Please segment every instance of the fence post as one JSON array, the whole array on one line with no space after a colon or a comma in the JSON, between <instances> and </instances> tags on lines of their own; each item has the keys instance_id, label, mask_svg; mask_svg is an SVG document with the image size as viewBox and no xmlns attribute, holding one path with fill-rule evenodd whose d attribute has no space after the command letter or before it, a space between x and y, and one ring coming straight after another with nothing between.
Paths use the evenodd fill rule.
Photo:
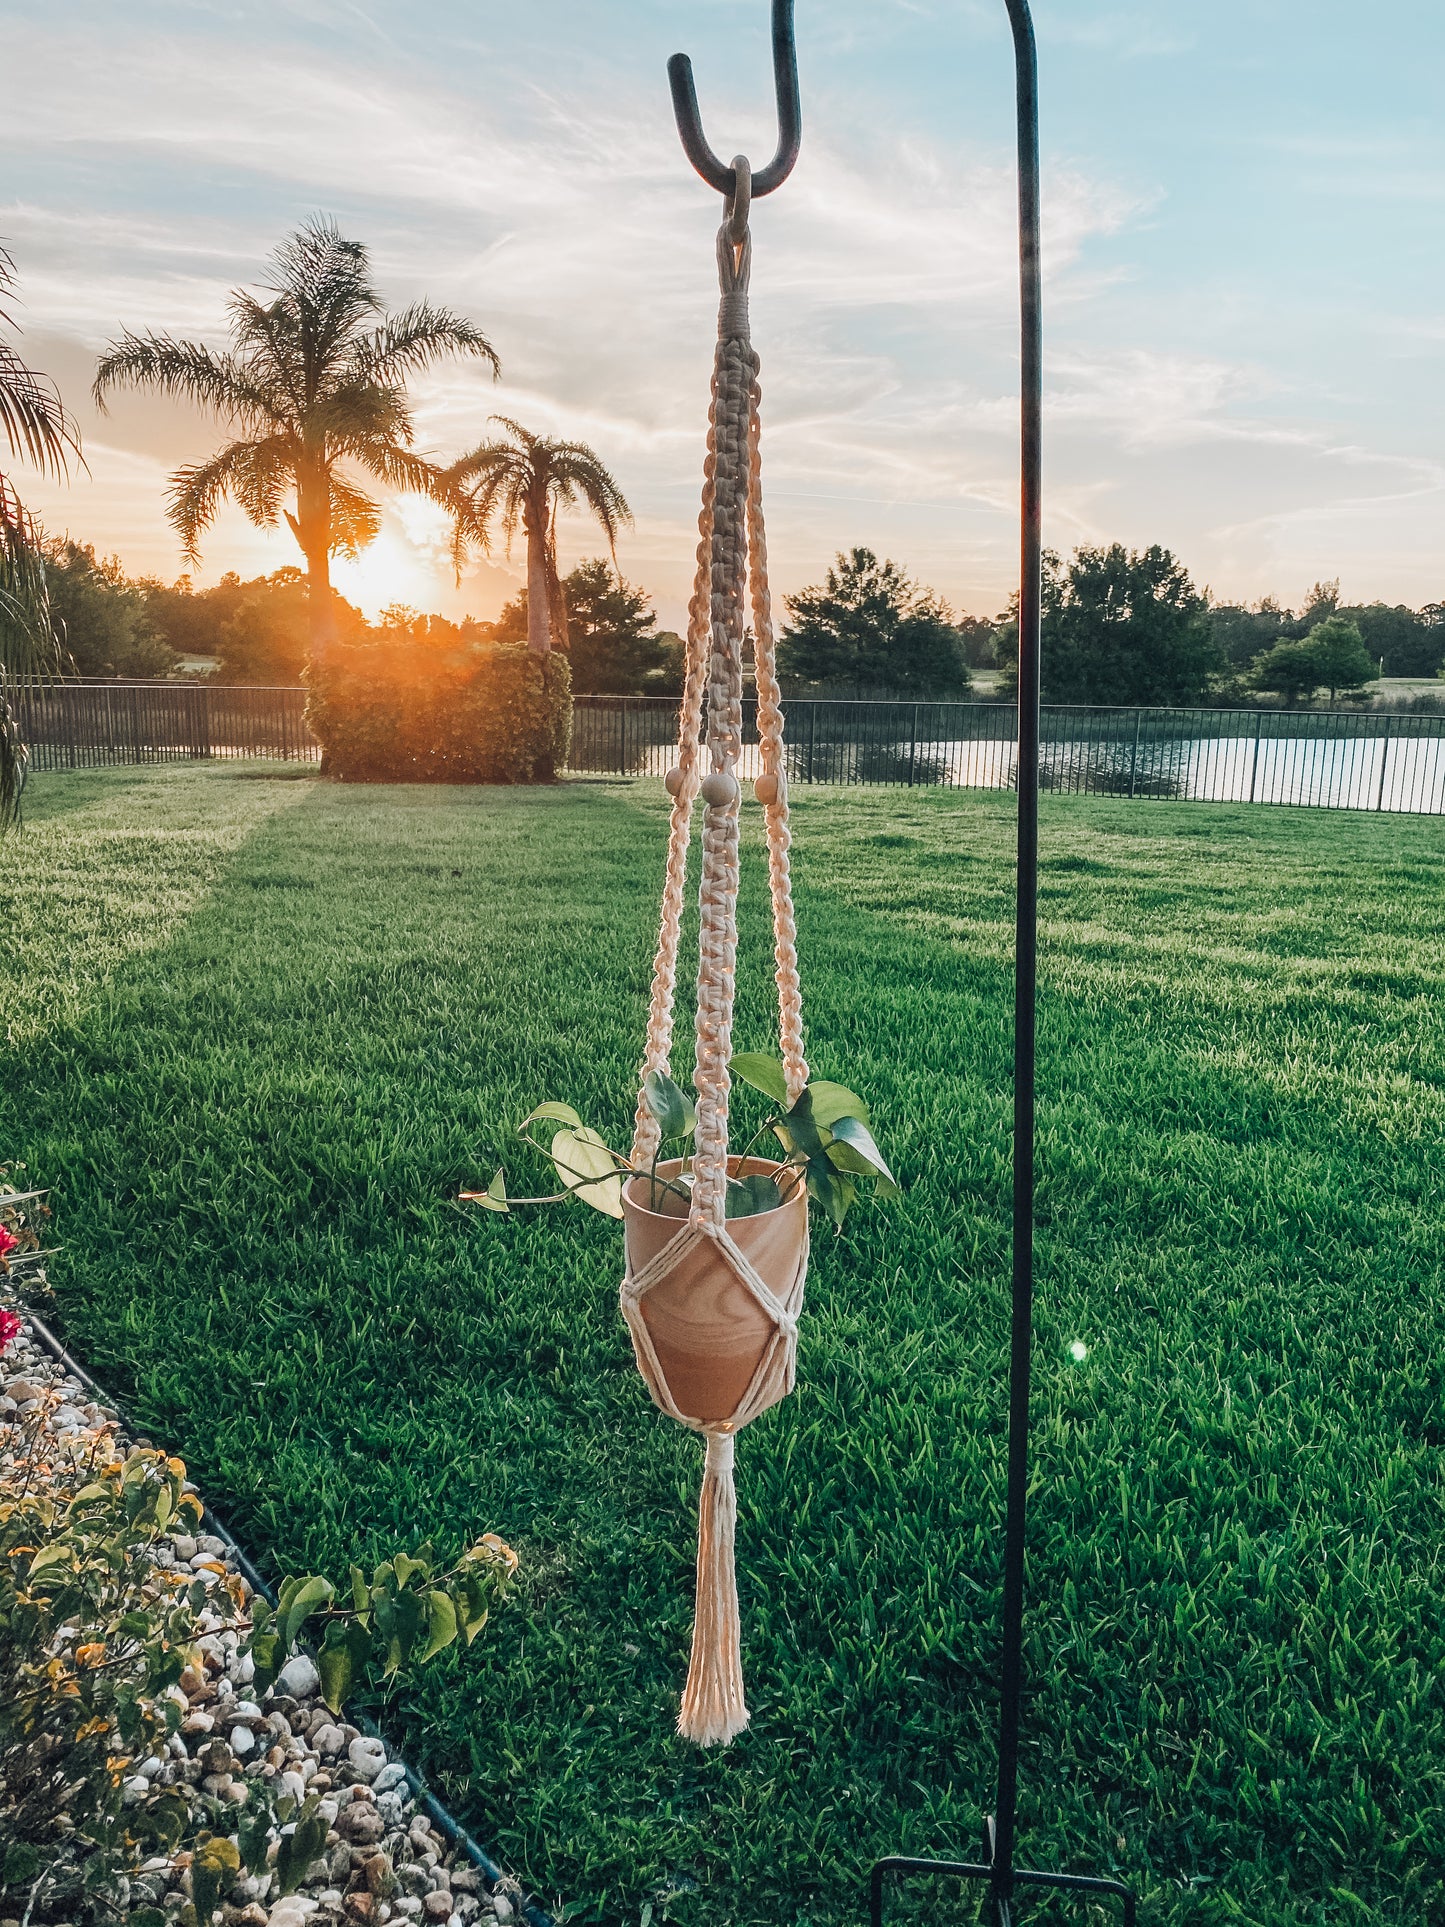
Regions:
<instances>
[{"instance_id":1,"label":"fence post","mask_svg":"<svg viewBox=\"0 0 1445 1927\"><path fill-rule=\"evenodd\" d=\"M816 716L817 704L815 700L808 704L809 718L809 726L807 756L807 783L812 784L814 780L814 751L816 728Z\"/></svg>"},{"instance_id":2,"label":"fence post","mask_svg":"<svg viewBox=\"0 0 1445 1927\"><path fill-rule=\"evenodd\" d=\"M916 755L918 730L919 705L915 702L912 707L909 763L908 776L908 786L913 787L915 783Z\"/></svg>"},{"instance_id":3,"label":"fence post","mask_svg":"<svg viewBox=\"0 0 1445 1927\"><path fill-rule=\"evenodd\" d=\"M1387 714L1385 721L1385 729L1382 741L1382 751L1377 795L1375 808L1377 812L1382 811L1385 788L1386 770L1392 731L1393 717Z\"/></svg>"},{"instance_id":4,"label":"fence post","mask_svg":"<svg viewBox=\"0 0 1445 1927\"><path fill-rule=\"evenodd\" d=\"M1137 761L1142 721L1142 709L1136 709L1136 720L1132 746L1129 785L1129 796L1131 800L1135 798L1136 792Z\"/></svg>"},{"instance_id":5,"label":"fence post","mask_svg":"<svg viewBox=\"0 0 1445 1927\"><path fill-rule=\"evenodd\" d=\"M1255 801L1262 726L1262 712L1257 712L1253 751L1250 790L1248 800L1251 804Z\"/></svg>"}]
</instances>

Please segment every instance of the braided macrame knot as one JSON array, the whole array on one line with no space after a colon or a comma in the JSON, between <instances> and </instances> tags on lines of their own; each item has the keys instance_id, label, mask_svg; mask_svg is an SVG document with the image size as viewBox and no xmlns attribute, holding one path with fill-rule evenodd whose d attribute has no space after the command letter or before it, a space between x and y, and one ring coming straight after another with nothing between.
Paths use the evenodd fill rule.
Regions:
<instances>
[{"instance_id":1,"label":"braided macrame knot","mask_svg":"<svg viewBox=\"0 0 1445 1927\"><path fill-rule=\"evenodd\" d=\"M749 298L746 290L736 290L722 294L719 309L718 332L720 339L735 339L746 341L750 338Z\"/></svg>"},{"instance_id":2,"label":"braided macrame knot","mask_svg":"<svg viewBox=\"0 0 1445 1927\"><path fill-rule=\"evenodd\" d=\"M750 169L741 156L735 162L737 188L717 237L720 302L694 592L690 603L677 757L665 784L672 801L662 905L642 1074L670 1073L677 968L693 816L700 791L704 800L694 1067L697 1113L689 1196L653 1196L643 1175L623 1186L628 1261L620 1298L639 1369L659 1410L707 1438L699 1518L696 1613L690 1666L678 1723L680 1734L703 1745L728 1741L747 1725L735 1572L734 1435L792 1390L808 1257L807 1198L796 1182L779 1207L741 1220L726 1217L728 1176L765 1174L776 1167L728 1157L728 1121L737 939L743 639L750 615L754 637L761 772L755 788L765 821L783 1076L790 1104L808 1084L791 890L785 751L762 509L758 361L748 335ZM650 1166L659 1146L658 1124L640 1096L633 1140L633 1164ZM676 1161L656 1166L662 1179L682 1175Z\"/></svg>"}]
</instances>

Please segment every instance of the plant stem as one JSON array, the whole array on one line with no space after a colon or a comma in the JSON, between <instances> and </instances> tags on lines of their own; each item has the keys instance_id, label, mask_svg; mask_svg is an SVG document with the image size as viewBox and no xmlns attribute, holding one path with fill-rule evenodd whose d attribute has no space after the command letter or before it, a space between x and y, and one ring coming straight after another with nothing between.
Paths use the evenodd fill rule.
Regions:
<instances>
[{"instance_id":1,"label":"plant stem","mask_svg":"<svg viewBox=\"0 0 1445 1927\"><path fill-rule=\"evenodd\" d=\"M741 1154L740 1159L745 1160L752 1155L754 1148L763 1137L780 1121L776 1114L766 1119L754 1134Z\"/></svg>"},{"instance_id":2,"label":"plant stem","mask_svg":"<svg viewBox=\"0 0 1445 1927\"><path fill-rule=\"evenodd\" d=\"M784 1204L795 1193L800 1183L806 1181L806 1165L796 1165L786 1161L783 1167L783 1171L792 1171L794 1180L786 1191L780 1183L779 1188Z\"/></svg>"}]
</instances>

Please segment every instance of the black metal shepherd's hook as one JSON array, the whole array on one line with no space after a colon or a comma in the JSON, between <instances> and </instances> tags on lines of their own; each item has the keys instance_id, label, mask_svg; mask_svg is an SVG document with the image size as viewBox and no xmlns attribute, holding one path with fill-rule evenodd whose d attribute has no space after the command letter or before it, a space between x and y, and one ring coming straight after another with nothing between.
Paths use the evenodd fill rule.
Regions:
<instances>
[{"instance_id":1,"label":"black metal shepherd's hook","mask_svg":"<svg viewBox=\"0 0 1445 1927\"><path fill-rule=\"evenodd\" d=\"M1020 1868L1015 1865L1021 1698L1034 1257L1037 915L1041 578L1042 408L1042 327L1037 56L1029 0L1005 0L1013 35L1016 79L1021 313L1021 564L1019 608L1018 795L1013 1162L1013 1262L1006 1523L996 1812L984 1822L982 1862L943 1861L891 1855L875 1864L869 1877L872 1927L882 1927L885 1876L925 1872L987 1883L998 1927L1012 1927L1016 1890L1031 1887L1119 1898L1126 1927L1136 1927L1136 1900L1128 1888L1115 1879ZM770 193L786 179L797 159L802 130L791 0L772 0L772 39L780 134L774 161L752 177L752 197ZM690 61L679 53L667 65L681 141L695 169L715 190L732 197L735 173L714 155L702 131Z\"/></svg>"},{"instance_id":2,"label":"black metal shepherd's hook","mask_svg":"<svg viewBox=\"0 0 1445 1927\"><path fill-rule=\"evenodd\" d=\"M779 134L778 147L771 162L751 175L752 200L773 192L788 178L797 160L801 141L801 110L794 31L794 0L772 0L772 47ZM689 56L678 52L669 59L667 68L677 126L684 149L695 170L711 187L731 199L735 185L734 169L717 158L704 135Z\"/></svg>"}]
</instances>

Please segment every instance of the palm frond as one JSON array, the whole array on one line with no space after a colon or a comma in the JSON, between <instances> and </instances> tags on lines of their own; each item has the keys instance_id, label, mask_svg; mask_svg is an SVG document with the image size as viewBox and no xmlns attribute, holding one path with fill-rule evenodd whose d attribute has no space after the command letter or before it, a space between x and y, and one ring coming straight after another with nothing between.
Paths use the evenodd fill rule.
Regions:
<instances>
[{"instance_id":1,"label":"palm frond","mask_svg":"<svg viewBox=\"0 0 1445 1927\"><path fill-rule=\"evenodd\" d=\"M357 380L347 382L317 401L306 414L306 428L311 439L322 438L337 454L350 454L352 445L384 439L404 446L411 444L414 420L403 388Z\"/></svg>"},{"instance_id":2,"label":"palm frond","mask_svg":"<svg viewBox=\"0 0 1445 1927\"><path fill-rule=\"evenodd\" d=\"M292 416L299 419L307 404L302 350L295 316L282 300L264 304L242 289L231 294L229 308L232 322L235 359L253 384L274 394Z\"/></svg>"},{"instance_id":3,"label":"palm frond","mask_svg":"<svg viewBox=\"0 0 1445 1927\"><path fill-rule=\"evenodd\" d=\"M551 451L554 487L558 498L572 507L580 494L607 537L614 562L616 558L616 539L622 528L632 522L632 512L618 484L607 468L587 445L574 442L553 443Z\"/></svg>"},{"instance_id":4,"label":"palm frond","mask_svg":"<svg viewBox=\"0 0 1445 1927\"><path fill-rule=\"evenodd\" d=\"M357 343L353 352L357 376L370 382L387 383L428 369L449 355L470 356L488 362L495 378L500 374L500 360L488 337L472 323L422 299L386 321L369 336Z\"/></svg>"},{"instance_id":5,"label":"palm frond","mask_svg":"<svg viewBox=\"0 0 1445 1927\"><path fill-rule=\"evenodd\" d=\"M11 344L0 342L0 423L11 453L61 480L68 474L69 456L81 457L79 435L51 379L30 369Z\"/></svg>"},{"instance_id":6,"label":"palm frond","mask_svg":"<svg viewBox=\"0 0 1445 1927\"><path fill-rule=\"evenodd\" d=\"M455 510L451 551L454 569L459 577L469 551L474 545L486 553L491 548L495 523L500 515L505 552L510 554L533 472L525 453L508 443L485 443L451 465L447 472L449 482L458 492L462 506Z\"/></svg>"},{"instance_id":7,"label":"palm frond","mask_svg":"<svg viewBox=\"0 0 1445 1927\"><path fill-rule=\"evenodd\" d=\"M451 465L447 475L468 495L466 512L456 512L451 553L458 572L471 542L489 548L494 521L500 515L508 552L528 498L543 506L549 558L555 554L555 508L584 502L602 527L615 562L617 535L632 519L631 510L615 478L587 444L538 436L514 419L499 415L492 417L510 439L484 442Z\"/></svg>"},{"instance_id":8,"label":"palm frond","mask_svg":"<svg viewBox=\"0 0 1445 1927\"><path fill-rule=\"evenodd\" d=\"M231 496L263 527L276 523L285 480L294 472L295 446L288 438L276 437L257 441L241 439L231 443L205 463L182 466L171 478L167 516L181 539L185 559L190 566L199 562L199 539L213 521L222 501Z\"/></svg>"},{"instance_id":9,"label":"palm frond","mask_svg":"<svg viewBox=\"0 0 1445 1927\"><path fill-rule=\"evenodd\" d=\"M53 381L29 368L11 343L0 342L0 425L12 454L61 480L67 475L69 456L76 456L84 467L78 430L66 411ZM13 259L4 247L0 245L0 322L14 326L13 318L4 302L17 286Z\"/></svg>"},{"instance_id":10,"label":"palm frond","mask_svg":"<svg viewBox=\"0 0 1445 1927\"><path fill-rule=\"evenodd\" d=\"M51 628L43 549L39 531L10 483L0 475L0 671L23 677L47 674L59 666Z\"/></svg>"},{"instance_id":11,"label":"palm frond","mask_svg":"<svg viewBox=\"0 0 1445 1927\"><path fill-rule=\"evenodd\" d=\"M380 530L382 519L381 509L375 500L334 470L330 473L331 539L333 551L353 558L372 541Z\"/></svg>"},{"instance_id":12,"label":"palm frond","mask_svg":"<svg viewBox=\"0 0 1445 1927\"><path fill-rule=\"evenodd\" d=\"M514 419L496 413L490 419L501 426L512 436L519 447L529 452L536 450L544 445L544 438L537 436Z\"/></svg>"},{"instance_id":13,"label":"palm frond","mask_svg":"<svg viewBox=\"0 0 1445 1927\"><path fill-rule=\"evenodd\" d=\"M275 279L266 285L281 298L281 307L294 317L308 403L318 398L346 370L359 329L369 317L382 311L381 299L371 281L369 255L363 244L345 239L332 219L314 216L276 249L270 263Z\"/></svg>"},{"instance_id":14,"label":"palm frond","mask_svg":"<svg viewBox=\"0 0 1445 1927\"><path fill-rule=\"evenodd\" d=\"M412 451L379 437L374 440L357 439L346 450L348 458L359 464L386 486L396 490L420 493L454 511L463 505L463 493L451 479L449 470Z\"/></svg>"},{"instance_id":15,"label":"palm frond","mask_svg":"<svg viewBox=\"0 0 1445 1927\"><path fill-rule=\"evenodd\" d=\"M29 757L20 733L16 700L18 680L53 673L59 661L51 624L42 547L34 523L10 484L0 476L0 833L17 821Z\"/></svg>"},{"instance_id":16,"label":"palm frond","mask_svg":"<svg viewBox=\"0 0 1445 1927\"><path fill-rule=\"evenodd\" d=\"M278 425L280 418L272 396L265 391L234 356L214 353L202 344L177 340L168 335L136 334L127 330L112 344L99 363L92 391L97 406L104 411L109 390L122 384L140 387L171 398L190 400L245 427Z\"/></svg>"},{"instance_id":17,"label":"palm frond","mask_svg":"<svg viewBox=\"0 0 1445 1927\"><path fill-rule=\"evenodd\" d=\"M230 495L258 528L276 526L284 500L295 481L298 448L290 436L274 436L237 445L237 454L229 487Z\"/></svg>"},{"instance_id":18,"label":"palm frond","mask_svg":"<svg viewBox=\"0 0 1445 1927\"><path fill-rule=\"evenodd\" d=\"M459 485L466 486L485 478L504 475L515 475L523 485L532 472L532 464L526 452L508 443L490 442L480 445L451 464L449 472Z\"/></svg>"}]
</instances>

